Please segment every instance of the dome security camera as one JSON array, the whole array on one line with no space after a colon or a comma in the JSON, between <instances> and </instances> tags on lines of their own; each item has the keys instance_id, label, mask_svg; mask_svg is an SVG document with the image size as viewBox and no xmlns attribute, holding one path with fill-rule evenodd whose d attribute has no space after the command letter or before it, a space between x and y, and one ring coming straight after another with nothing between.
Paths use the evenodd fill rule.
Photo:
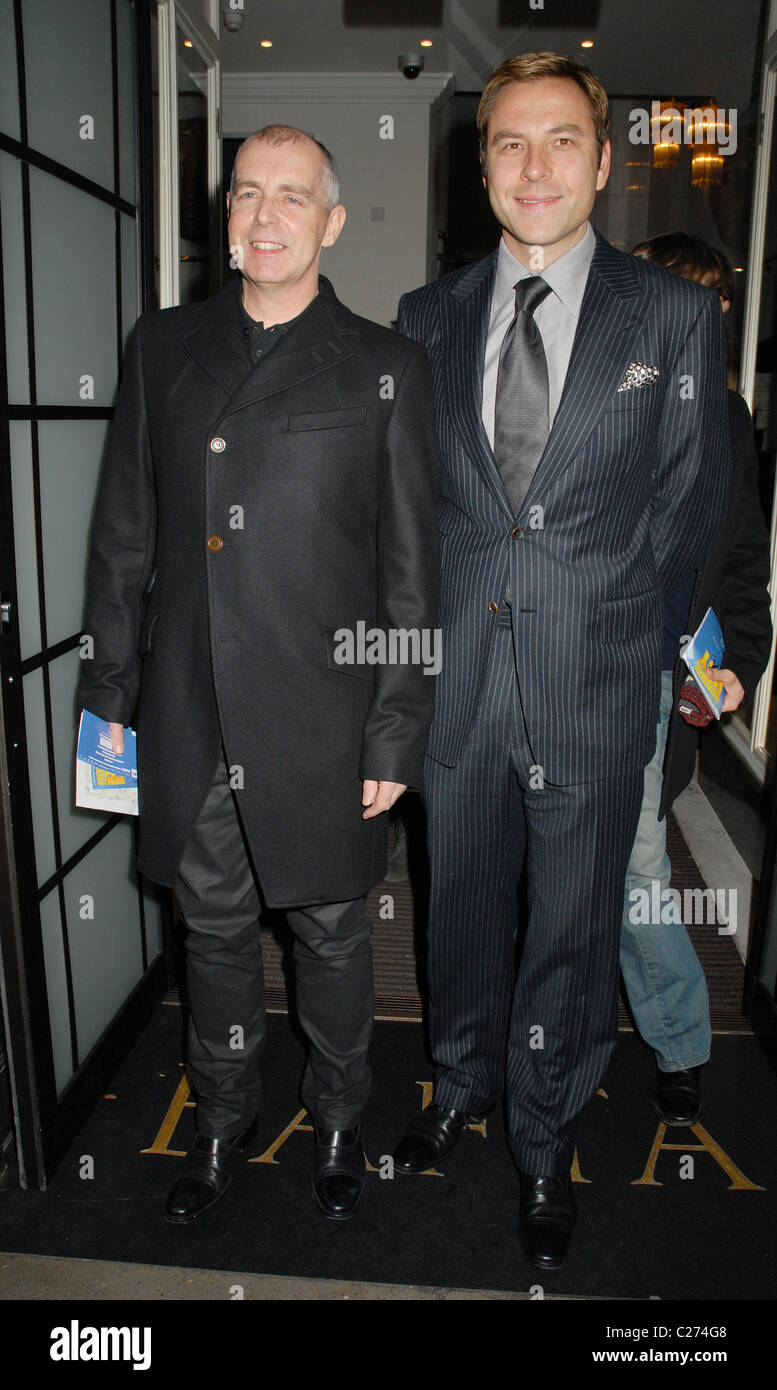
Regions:
<instances>
[{"instance_id":1,"label":"dome security camera","mask_svg":"<svg viewBox=\"0 0 777 1390\"><path fill-rule=\"evenodd\" d=\"M398 68L406 79L411 80L416 79L424 68L424 58L422 54L418 52L412 52L412 53L400 55L397 61Z\"/></svg>"}]
</instances>

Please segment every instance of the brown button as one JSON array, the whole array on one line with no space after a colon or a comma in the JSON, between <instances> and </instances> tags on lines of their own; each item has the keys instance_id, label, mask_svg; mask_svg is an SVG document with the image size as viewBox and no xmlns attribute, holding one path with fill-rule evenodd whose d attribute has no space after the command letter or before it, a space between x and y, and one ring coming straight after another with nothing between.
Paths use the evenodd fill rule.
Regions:
<instances>
[{"instance_id":1,"label":"brown button","mask_svg":"<svg viewBox=\"0 0 777 1390\"><path fill-rule=\"evenodd\" d=\"M214 437L210 442L210 447L211 451L218 453L222 452L226 446L225 440L221 437Z\"/></svg>"},{"instance_id":2,"label":"brown button","mask_svg":"<svg viewBox=\"0 0 777 1390\"><path fill-rule=\"evenodd\" d=\"M493 614L497 614L499 610L499 605L493 600L488 602L488 607L489 611Z\"/></svg>"},{"instance_id":3,"label":"brown button","mask_svg":"<svg viewBox=\"0 0 777 1390\"><path fill-rule=\"evenodd\" d=\"M523 526L516 525L511 532L511 537L515 539L523 539L525 534Z\"/></svg>"},{"instance_id":4,"label":"brown button","mask_svg":"<svg viewBox=\"0 0 777 1390\"><path fill-rule=\"evenodd\" d=\"M211 535L207 541L207 547L212 552L216 552L220 551L224 543L221 537L216 535Z\"/></svg>"}]
</instances>

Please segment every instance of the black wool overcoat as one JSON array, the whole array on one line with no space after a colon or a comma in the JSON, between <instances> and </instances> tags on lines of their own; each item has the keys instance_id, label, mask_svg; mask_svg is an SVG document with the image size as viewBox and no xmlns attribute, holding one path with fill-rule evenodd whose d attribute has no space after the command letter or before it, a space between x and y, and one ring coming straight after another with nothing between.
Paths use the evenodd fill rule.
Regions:
<instances>
[{"instance_id":1,"label":"black wool overcoat","mask_svg":"<svg viewBox=\"0 0 777 1390\"><path fill-rule=\"evenodd\" d=\"M258 367L251 364L240 315L240 282L238 278L206 303L147 313L137 323L128 352L95 513L85 629L94 639L94 658L84 662L78 702L101 718L129 724L137 714L140 811L138 866L150 879L172 886L184 846L209 788L222 743L265 902L280 908L359 897L384 876L387 817L362 820L361 778L373 778L420 786L435 684L419 638L393 643L394 664L368 664L360 631L427 630L427 658L435 626L438 576L437 459L429 369L423 350L394 332L350 313L322 277L318 295ZM343 628L355 634L353 651L337 632Z\"/></svg>"}]
</instances>

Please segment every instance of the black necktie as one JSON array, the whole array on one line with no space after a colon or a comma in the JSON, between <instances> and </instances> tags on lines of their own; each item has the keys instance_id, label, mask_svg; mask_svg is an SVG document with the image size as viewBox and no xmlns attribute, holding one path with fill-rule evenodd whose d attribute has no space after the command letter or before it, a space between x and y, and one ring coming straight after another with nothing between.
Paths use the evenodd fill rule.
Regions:
<instances>
[{"instance_id":1,"label":"black necktie","mask_svg":"<svg viewBox=\"0 0 777 1390\"><path fill-rule=\"evenodd\" d=\"M495 401L494 456L515 516L519 511L549 436L549 389L547 363L540 332L533 318L533 313L552 288L541 276L532 276L519 280L515 287L515 315L505 334L500 353Z\"/></svg>"}]
</instances>

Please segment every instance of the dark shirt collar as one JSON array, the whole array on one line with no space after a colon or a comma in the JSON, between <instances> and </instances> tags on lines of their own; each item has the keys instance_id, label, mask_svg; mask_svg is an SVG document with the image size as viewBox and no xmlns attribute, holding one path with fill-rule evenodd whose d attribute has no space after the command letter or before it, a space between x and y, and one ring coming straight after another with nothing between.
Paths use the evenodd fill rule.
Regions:
<instances>
[{"instance_id":1,"label":"dark shirt collar","mask_svg":"<svg viewBox=\"0 0 777 1390\"><path fill-rule=\"evenodd\" d=\"M239 305L242 323L251 359L255 365L262 361L272 349L292 327L297 325L308 314L321 297L320 292L313 299L298 315L288 321L265 328L263 322L254 320L243 305L242 288L239 297Z\"/></svg>"}]
</instances>

